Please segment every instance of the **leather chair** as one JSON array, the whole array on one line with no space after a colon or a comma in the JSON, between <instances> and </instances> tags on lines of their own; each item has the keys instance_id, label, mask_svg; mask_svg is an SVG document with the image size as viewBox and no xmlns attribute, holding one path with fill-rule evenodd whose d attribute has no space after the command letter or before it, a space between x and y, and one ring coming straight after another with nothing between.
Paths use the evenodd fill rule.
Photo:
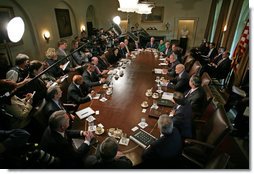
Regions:
<instances>
[{"instance_id":1,"label":"leather chair","mask_svg":"<svg viewBox=\"0 0 254 174\"><path fill-rule=\"evenodd\" d=\"M207 160L211 158L218 146L231 131L232 127L230 122L223 107L219 106L212 115L207 121L201 120L195 120L196 122L203 123L203 125L199 127L200 126L196 126L196 128L195 132L196 136L195 139L185 139L184 144L185 142L184 148L182 154L183 157L193 162L199 166L203 166L207 161Z\"/></svg>"},{"instance_id":2,"label":"leather chair","mask_svg":"<svg viewBox=\"0 0 254 174\"><path fill-rule=\"evenodd\" d=\"M45 115L44 117L43 108L45 107L46 103L46 99L44 98L38 106L34 108L33 112L32 110L32 115L33 121L36 125L38 129L43 129L43 130L47 127L48 119L47 121Z\"/></svg>"},{"instance_id":3,"label":"leather chair","mask_svg":"<svg viewBox=\"0 0 254 174\"><path fill-rule=\"evenodd\" d=\"M188 73L189 72L195 61L195 59L191 56L187 56L184 62L185 69Z\"/></svg>"},{"instance_id":4,"label":"leather chair","mask_svg":"<svg viewBox=\"0 0 254 174\"><path fill-rule=\"evenodd\" d=\"M208 161L204 168L207 169L226 169L229 161L230 159L230 155L226 153L221 153L223 154L220 154L213 158Z\"/></svg>"},{"instance_id":5,"label":"leather chair","mask_svg":"<svg viewBox=\"0 0 254 174\"><path fill-rule=\"evenodd\" d=\"M195 61L191 68L189 72L188 71L189 77L190 77L195 74L198 75L199 75L199 72L202 66L199 61Z\"/></svg>"},{"instance_id":6,"label":"leather chair","mask_svg":"<svg viewBox=\"0 0 254 174\"><path fill-rule=\"evenodd\" d=\"M201 86L208 85L212 82L212 80L208 73L206 72L204 72L201 77Z\"/></svg>"}]
</instances>

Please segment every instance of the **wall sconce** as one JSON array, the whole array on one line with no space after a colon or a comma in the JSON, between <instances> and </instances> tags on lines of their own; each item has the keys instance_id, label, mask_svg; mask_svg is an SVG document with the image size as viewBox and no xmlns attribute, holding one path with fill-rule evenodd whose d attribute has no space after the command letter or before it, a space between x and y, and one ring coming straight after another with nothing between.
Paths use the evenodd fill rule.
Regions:
<instances>
[{"instance_id":1,"label":"wall sconce","mask_svg":"<svg viewBox=\"0 0 254 174\"><path fill-rule=\"evenodd\" d=\"M81 32L83 32L87 29L86 28L83 24L80 28Z\"/></svg>"},{"instance_id":2,"label":"wall sconce","mask_svg":"<svg viewBox=\"0 0 254 174\"><path fill-rule=\"evenodd\" d=\"M44 31L44 35L43 33L44 38L47 42L48 43L50 39L50 34L47 30L45 33Z\"/></svg>"}]
</instances>

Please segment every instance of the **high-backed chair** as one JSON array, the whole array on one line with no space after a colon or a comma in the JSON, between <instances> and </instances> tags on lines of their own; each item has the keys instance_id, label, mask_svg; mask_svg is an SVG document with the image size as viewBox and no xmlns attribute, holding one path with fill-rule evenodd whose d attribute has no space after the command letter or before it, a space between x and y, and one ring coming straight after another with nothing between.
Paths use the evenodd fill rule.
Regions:
<instances>
[{"instance_id":1,"label":"high-backed chair","mask_svg":"<svg viewBox=\"0 0 254 174\"><path fill-rule=\"evenodd\" d=\"M189 77L190 77L195 74L198 75L199 75L199 72L202 66L201 65L199 61L195 61L191 68L189 72L188 71Z\"/></svg>"},{"instance_id":2,"label":"high-backed chair","mask_svg":"<svg viewBox=\"0 0 254 174\"><path fill-rule=\"evenodd\" d=\"M204 72L201 77L201 86L208 85L212 82L212 80L208 73L206 72Z\"/></svg>"},{"instance_id":3,"label":"high-backed chair","mask_svg":"<svg viewBox=\"0 0 254 174\"><path fill-rule=\"evenodd\" d=\"M223 154L220 154L215 157L210 159L204 167L206 169L226 169L229 161L230 159L230 155L226 153L221 153Z\"/></svg>"},{"instance_id":4,"label":"high-backed chair","mask_svg":"<svg viewBox=\"0 0 254 174\"><path fill-rule=\"evenodd\" d=\"M195 61L195 59L191 56L187 56L184 62L185 69L188 73L189 72Z\"/></svg>"},{"instance_id":5,"label":"high-backed chair","mask_svg":"<svg viewBox=\"0 0 254 174\"><path fill-rule=\"evenodd\" d=\"M43 108L45 107L46 103L46 99L44 98L38 106L34 108L32 115L33 121L34 122L35 122L39 129L44 129L47 125L48 119L47 121L45 115L44 117Z\"/></svg>"},{"instance_id":6,"label":"high-backed chair","mask_svg":"<svg viewBox=\"0 0 254 174\"><path fill-rule=\"evenodd\" d=\"M230 122L223 107L219 106L216 110L212 115L207 121L197 120L196 121L200 123L203 123L203 125L199 127L198 125L196 128L196 133L195 131L196 136L195 139L185 139L185 145L182 154L182 156L189 160L194 162L198 165L200 166L204 165L207 161L213 154L219 145L230 132L232 129L231 123Z\"/></svg>"}]
</instances>

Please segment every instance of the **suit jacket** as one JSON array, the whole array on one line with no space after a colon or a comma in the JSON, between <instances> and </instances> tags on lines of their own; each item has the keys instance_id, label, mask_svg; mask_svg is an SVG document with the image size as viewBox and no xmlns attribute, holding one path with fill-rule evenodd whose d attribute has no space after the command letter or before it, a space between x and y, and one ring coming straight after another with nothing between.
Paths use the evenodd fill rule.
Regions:
<instances>
[{"instance_id":1,"label":"suit jacket","mask_svg":"<svg viewBox=\"0 0 254 174\"><path fill-rule=\"evenodd\" d=\"M125 47L123 48L119 48L120 57L122 58L126 58L127 51Z\"/></svg>"},{"instance_id":2,"label":"suit jacket","mask_svg":"<svg viewBox=\"0 0 254 174\"><path fill-rule=\"evenodd\" d=\"M64 168L81 167L78 164L89 150L90 148L86 143L82 143L80 147L76 150L72 143L72 138L81 138L79 130L66 130L65 133L66 137L64 137L60 134L57 132L52 130L48 127L47 127L42 137L41 142L41 148L52 155L60 158L62 165L63 169Z\"/></svg>"},{"instance_id":3,"label":"suit jacket","mask_svg":"<svg viewBox=\"0 0 254 174\"><path fill-rule=\"evenodd\" d=\"M64 75L64 71L58 66L61 64L58 64L56 65L50 69L48 71L49 74L56 78L60 78L59 77ZM47 61L46 61L50 66L56 62L57 62L57 60L47 59Z\"/></svg>"},{"instance_id":4,"label":"suit jacket","mask_svg":"<svg viewBox=\"0 0 254 174\"><path fill-rule=\"evenodd\" d=\"M146 44L146 48L153 48L157 49L158 47L158 45L155 41L151 46L151 42L149 42Z\"/></svg>"},{"instance_id":5,"label":"suit jacket","mask_svg":"<svg viewBox=\"0 0 254 174\"><path fill-rule=\"evenodd\" d=\"M151 144L149 148L145 150L142 156L142 159L145 165L145 168L159 168L163 167L163 168L167 167L169 168L174 167L174 163L181 153L182 149L182 141L181 136L179 132L176 128L173 128L173 132L169 135L165 135L161 137Z\"/></svg>"},{"instance_id":6,"label":"suit jacket","mask_svg":"<svg viewBox=\"0 0 254 174\"><path fill-rule=\"evenodd\" d=\"M91 73L91 74L86 70L84 70L83 75L82 75L85 82L89 87L95 86L99 86L100 84L99 80L100 80L96 73L94 72Z\"/></svg>"},{"instance_id":7,"label":"suit jacket","mask_svg":"<svg viewBox=\"0 0 254 174\"><path fill-rule=\"evenodd\" d=\"M89 101L91 100L89 96L87 95L89 92L89 87L87 86L84 87L82 86L81 85L79 89L74 83L71 83L68 88L67 97L67 102L69 103L78 104L78 105Z\"/></svg>"},{"instance_id":8,"label":"suit jacket","mask_svg":"<svg viewBox=\"0 0 254 174\"><path fill-rule=\"evenodd\" d=\"M213 61L214 57L218 54L218 50L215 48L214 48L209 56L210 61ZM208 53L209 55L209 52Z\"/></svg>"},{"instance_id":9,"label":"suit jacket","mask_svg":"<svg viewBox=\"0 0 254 174\"><path fill-rule=\"evenodd\" d=\"M231 60L228 58L225 59L219 64L215 70L216 71L213 71L212 77L219 78L217 79L222 79L226 78L231 68Z\"/></svg>"},{"instance_id":10,"label":"suit jacket","mask_svg":"<svg viewBox=\"0 0 254 174\"><path fill-rule=\"evenodd\" d=\"M177 77L173 79L169 82L171 83L168 83L167 87L183 93L189 88L189 76L187 72L185 71L184 71L181 76L180 78L179 75L175 76Z\"/></svg>"},{"instance_id":11,"label":"suit jacket","mask_svg":"<svg viewBox=\"0 0 254 174\"><path fill-rule=\"evenodd\" d=\"M180 64L180 63L177 59L175 62L171 63L169 67L169 71L168 72L171 77L175 77L176 73L175 74L175 69L176 65Z\"/></svg>"},{"instance_id":12,"label":"suit jacket","mask_svg":"<svg viewBox=\"0 0 254 174\"><path fill-rule=\"evenodd\" d=\"M64 109L62 108L55 103L52 99L48 99L45 106L44 105L43 111L46 118L48 121L48 119L52 113L55 113L53 112L58 111Z\"/></svg>"},{"instance_id":13,"label":"suit jacket","mask_svg":"<svg viewBox=\"0 0 254 174\"><path fill-rule=\"evenodd\" d=\"M132 167L132 162L127 157L123 156L117 159L113 158L114 159L105 160L101 159L98 155L98 157L95 155L90 155L86 160L86 167L90 168L101 169L127 169ZM98 146L97 149L99 148Z\"/></svg>"},{"instance_id":14,"label":"suit jacket","mask_svg":"<svg viewBox=\"0 0 254 174\"><path fill-rule=\"evenodd\" d=\"M192 136L192 109L190 103L186 102L186 104L184 105L179 105L181 106L177 109L176 110L175 115L173 117L174 127L176 127L179 131L180 133L183 138L191 138Z\"/></svg>"},{"instance_id":15,"label":"suit jacket","mask_svg":"<svg viewBox=\"0 0 254 174\"><path fill-rule=\"evenodd\" d=\"M192 108L192 112L196 113L197 114L201 115L205 107L207 99L206 98L206 94L203 88L203 87L199 86L201 87L199 87L194 91L190 93L186 96L186 100L191 104ZM186 95L189 91L185 94Z\"/></svg>"}]
</instances>

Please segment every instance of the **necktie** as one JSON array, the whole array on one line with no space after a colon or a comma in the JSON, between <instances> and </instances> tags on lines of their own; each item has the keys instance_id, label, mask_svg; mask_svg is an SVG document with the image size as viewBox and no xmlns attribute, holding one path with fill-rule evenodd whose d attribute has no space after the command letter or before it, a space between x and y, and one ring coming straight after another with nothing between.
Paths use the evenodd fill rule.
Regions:
<instances>
[{"instance_id":1,"label":"necktie","mask_svg":"<svg viewBox=\"0 0 254 174\"><path fill-rule=\"evenodd\" d=\"M217 66L222 63L225 59L223 57L217 64Z\"/></svg>"},{"instance_id":2,"label":"necktie","mask_svg":"<svg viewBox=\"0 0 254 174\"><path fill-rule=\"evenodd\" d=\"M191 88L185 96L185 98L189 96L191 93L192 91Z\"/></svg>"}]
</instances>

